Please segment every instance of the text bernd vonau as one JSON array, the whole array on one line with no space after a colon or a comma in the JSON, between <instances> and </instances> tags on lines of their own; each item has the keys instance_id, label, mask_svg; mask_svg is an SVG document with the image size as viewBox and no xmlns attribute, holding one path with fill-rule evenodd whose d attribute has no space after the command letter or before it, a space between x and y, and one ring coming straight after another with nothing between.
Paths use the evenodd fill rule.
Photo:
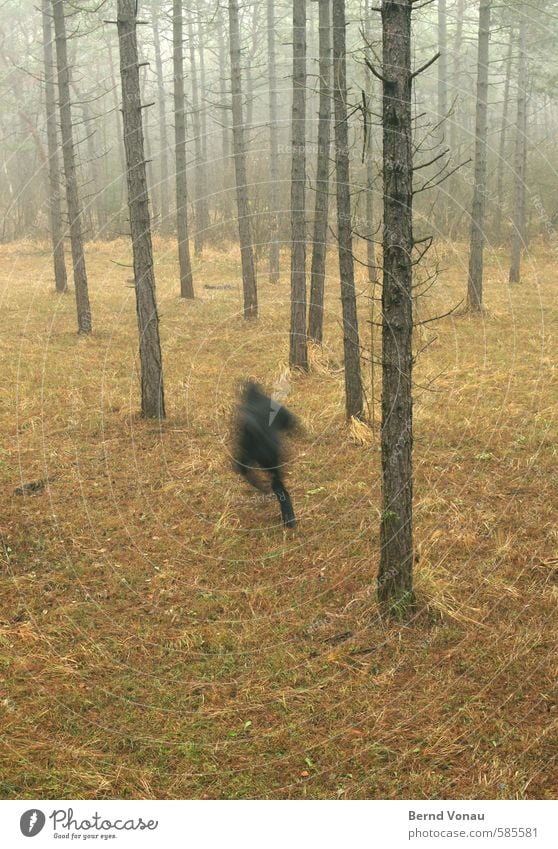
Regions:
<instances>
[{"instance_id":1,"label":"text bernd vonau","mask_svg":"<svg viewBox=\"0 0 558 849\"><path fill-rule=\"evenodd\" d=\"M432 821L464 821L468 820L473 821L483 821L485 818L485 814L476 812L469 813L450 810L441 810L437 812L421 812L409 810L409 820Z\"/></svg>"}]
</instances>

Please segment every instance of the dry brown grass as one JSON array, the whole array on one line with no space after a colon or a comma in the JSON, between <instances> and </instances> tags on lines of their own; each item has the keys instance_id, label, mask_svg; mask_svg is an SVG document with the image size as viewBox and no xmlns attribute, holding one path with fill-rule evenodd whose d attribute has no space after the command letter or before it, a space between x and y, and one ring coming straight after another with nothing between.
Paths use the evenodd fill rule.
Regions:
<instances>
[{"instance_id":1,"label":"dry brown grass","mask_svg":"<svg viewBox=\"0 0 558 849\"><path fill-rule=\"evenodd\" d=\"M295 445L290 485L301 524L294 535L281 530L276 504L251 493L231 474L227 454L228 422L238 380L253 373L271 389L286 371L288 276L275 289L260 280L261 319L248 325L241 319L240 290L203 290L202 283L239 282L238 251L209 251L195 269L199 298L192 304L178 300L174 246L157 240L157 274L169 418L161 425L138 420L134 290L127 288L129 249L125 242L89 245L89 268L95 333L89 340L76 337L73 297L55 297L45 247L29 243L1 248L0 294L2 544L0 627L0 794L4 797L211 797L389 797L551 797L557 785L555 661L558 542L555 258L540 251L537 262L527 260L523 285L508 289L502 255L489 256L485 317L450 317L417 333L417 348L429 343L416 369L415 487L417 617L404 625L379 620L373 587L378 560L379 432L344 424L338 292L333 263L328 287L326 349L312 354L312 372L289 377L288 402L304 421L305 433ZM421 317L446 311L463 296L465 252L446 249L442 278L420 305ZM43 492L24 498L13 495L15 487L43 477L51 482ZM363 342L369 346L368 303L361 297Z\"/></svg>"}]
</instances>

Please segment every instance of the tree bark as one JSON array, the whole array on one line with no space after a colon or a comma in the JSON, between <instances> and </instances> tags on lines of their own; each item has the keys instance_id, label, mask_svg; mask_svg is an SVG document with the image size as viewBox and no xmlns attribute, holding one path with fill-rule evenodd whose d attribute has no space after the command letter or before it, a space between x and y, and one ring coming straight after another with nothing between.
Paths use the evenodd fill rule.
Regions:
<instances>
[{"instance_id":1,"label":"tree bark","mask_svg":"<svg viewBox=\"0 0 558 849\"><path fill-rule=\"evenodd\" d=\"M335 139L338 248L343 328L345 379L345 405L347 417L363 418L363 401L360 362L360 347L355 287L352 236L347 108L345 0L333 0L333 59Z\"/></svg>"},{"instance_id":2,"label":"tree bark","mask_svg":"<svg viewBox=\"0 0 558 849\"><path fill-rule=\"evenodd\" d=\"M308 328L308 337L320 345L323 340L324 295L327 249L329 192L330 146L331 112L332 108L331 76L332 66L331 25L331 0L319 0L319 108L317 154L315 209L311 271L311 283Z\"/></svg>"},{"instance_id":3,"label":"tree bark","mask_svg":"<svg viewBox=\"0 0 558 849\"><path fill-rule=\"evenodd\" d=\"M291 366L304 370L308 370L306 326L306 225L305 217L306 139L306 0L293 0L293 89L292 112L292 160L291 183L291 303L290 348L289 362Z\"/></svg>"},{"instance_id":4,"label":"tree bark","mask_svg":"<svg viewBox=\"0 0 558 849\"><path fill-rule=\"evenodd\" d=\"M380 532L381 551L377 590L379 602L392 610L401 612L413 603L412 472L412 342L413 319L412 300L412 261L413 237L412 204L412 123L411 22L412 0L382 0L383 37L383 141L384 219L382 313L382 416L381 443L383 492Z\"/></svg>"},{"instance_id":5,"label":"tree bark","mask_svg":"<svg viewBox=\"0 0 558 849\"><path fill-rule=\"evenodd\" d=\"M173 64L174 84L173 88L174 102L175 136L176 219L178 247L180 282L180 297L194 299L193 279L190 255L188 221L188 212L186 138L185 113L184 78L183 37L183 17L181 0L173 0Z\"/></svg>"},{"instance_id":6,"label":"tree bark","mask_svg":"<svg viewBox=\"0 0 558 849\"><path fill-rule=\"evenodd\" d=\"M132 242L141 371L141 412L143 417L161 419L165 417L162 361L159 334L159 322L156 303L149 205L147 186L139 76L139 68L136 29L136 0L117 0L117 22L120 52L120 68L122 87L122 108L129 210Z\"/></svg>"},{"instance_id":7,"label":"tree bark","mask_svg":"<svg viewBox=\"0 0 558 849\"><path fill-rule=\"evenodd\" d=\"M235 167L238 224L243 278L244 318L256 318L258 310L256 279L251 234L250 209L248 195L242 100L241 60L239 20L238 0L228 0L232 102L233 134L233 151Z\"/></svg>"},{"instance_id":8,"label":"tree bark","mask_svg":"<svg viewBox=\"0 0 558 849\"><path fill-rule=\"evenodd\" d=\"M484 231L485 221L487 178L487 135L488 71L491 12L491 0L480 0L478 47L477 80L476 131L474 175L474 187L472 211L467 303L469 311L478 313L483 311L483 268L485 235Z\"/></svg>"},{"instance_id":9,"label":"tree bark","mask_svg":"<svg viewBox=\"0 0 558 849\"><path fill-rule=\"evenodd\" d=\"M56 292L63 293L67 291L67 278L64 249L64 230L62 222L60 178L58 149L56 107L56 96L54 74L53 45L50 1L42 0L42 16L43 38L45 85L45 95L48 159L48 203L51 239Z\"/></svg>"},{"instance_id":10,"label":"tree bark","mask_svg":"<svg viewBox=\"0 0 558 849\"><path fill-rule=\"evenodd\" d=\"M160 171L159 175L160 183L159 187L160 203L161 228L164 232L168 227L170 210L169 193L169 175L168 154L169 148L167 130L166 97L160 39L159 24L160 5L156 0L152 0L152 11L151 9L155 59L155 67L157 83L157 92L159 127L159 136L160 146L159 161Z\"/></svg>"},{"instance_id":11,"label":"tree bark","mask_svg":"<svg viewBox=\"0 0 558 849\"><path fill-rule=\"evenodd\" d=\"M511 261L509 275L509 283L519 283L521 278L521 257L522 251L525 246L526 226L525 202L526 198L526 159L528 126L527 121L527 66L526 37L527 19L526 15L521 15L519 29L519 57L517 87L517 112L515 146L515 194L513 224L511 243Z\"/></svg>"},{"instance_id":12,"label":"tree bark","mask_svg":"<svg viewBox=\"0 0 558 849\"><path fill-rule=\"evenodd\" d=\"M77 312L78 333L82 335L91 333L92 328L91 313L82 232L81 209L78 190L70 99L70 73L67 52L66 32L63 0L52 0L52 4L55 32L60 116L67 203Z\"/></svg>"},{"instance_id":13,"label":"tree bark","mask_svg":"<svg viewBox=\"0 0 558 849\"><path fill-rule=\"evenodd\" d=\"M280 273L279 227L279 191L278 120L277 93L276 50L275 39L275 0L267 0L267 30L268 52L269 102L269 132L270 150L269 173L270 177L269 190L270 220L269 275L269 282L276 285L279 281Z\"/></svg>"}]
</instances>

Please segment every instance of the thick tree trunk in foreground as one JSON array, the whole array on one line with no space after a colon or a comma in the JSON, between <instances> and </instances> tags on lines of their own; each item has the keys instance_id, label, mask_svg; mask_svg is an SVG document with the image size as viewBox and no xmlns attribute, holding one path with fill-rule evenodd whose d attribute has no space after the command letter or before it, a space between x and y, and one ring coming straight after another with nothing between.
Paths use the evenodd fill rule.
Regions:
<instances>
[{"instance_id":1,"label":"thick tree trunk in foreground","mask_svg":"<svg viewBox=\"0 0 558 849\"><path fill-rule=\"evenodd\" d=\"M136 0L117 0L117 21L120 51L120 67L122 86L122 108L127 174L128 198L132 242L141 371L141 412L143 417L162 419L165 415L162 362L159 334L159 322L156 303L151 236L151 227L147 187L139 77L139 69L136 32Z\"/></svg>"},{"instance_id":2,"label":"thick tree trunk in foreground","mask_svg":"<svg viewBox=\"0 0 558 849\"><path fill-rule=\"evenodd\" d=\"M67 204L72 256L78 327L78 334L88 334L92 331L91 312L88 291L88 286L82 235L81 210L78 190L70 99L70 79L63 0L52 0L56 45L59 104Z\"/></svg>"},{"instance_id":3,"label":"thick tree trunk in foreground","mask_svg":"<svg viewBox=\"0 0 558 849\"><path fill-rule=\"evenodd\" d=\"M305 192L306 170L306 91L306 0L293 0L293 89L292 112L292 161L291 184L291 301L290 352L289 361L291 366L305 370L308 369L306 327L306 249Z\"/></svg>"},{"instance_id":4,"label":"thick tree trunk in foreground","mask_svg":"<svg viewBox=\"0 0 558 849\"><path fill-rule=\"evenodd\" d=\"M320 345L323 340L323 320L328 228L328 219L331 113L332 109L331 76L332 67L331 46L331 0L319 0L319 107L315 209L311 271L311 283L308 328L308 337Z\"/></svg>"},{"instance_id":5,"label":"thick tree trunk in foreground","mask_svg":"<svg viewBox=\"0 0 558 849\"><path fill-rule=\"evenodd\" d=\"M233 128L233 151L235 166L238 224L243 278L244 318L256 318L258 312L256 279L251 234L250 210L248 196L242 101L241 62L239 20L238 0L229 0L229 23Z\"/></svg>"},{"instance_id":6,"label":"thick tree trunk in foreground","mask_svg":"<svg viewBox=\"0 0 558 849\"><path fill-rule=\"evenodd\" d=\"M519 50L517 106L516 134L515 143L515 192L513 226L511 242L511 262L509 276L509 283L519 283L521 278L521 256L525 243L526 217L525 211L526 201L526 162L527 140L527 77L526 31L527 19L526 15L522 15L520 20L519 39Z\"/></svg>"},{"instance_id":7,"label":"thick tree trunk in foreground","mask_svg":"<svg viewBox=\"0 0 558 849\"><path fill-rule=\"evenodd\" d=\"M472 211L467 303L469 311L483 312L483 267L485 235L484 231L485 221L487 177L487 133L488 69L491 8L491 0L481 0L479 18L477 81L476 130L474 177L474 187Z\"/></svg>"},{"instance_id":8,"label":"thick tree trunk in foreground","mask_svg":"<svg viewBox=\"0 0 558 849\"><path fill-rule=\"evenodd\" d=\"M267 33L268 55L269 97L269 137L270 141L269 184L270 224L269 265L269 283L274 284L278 283L280 274L280 257L278 231L279 227L278 202L279 166L278 146L277 107L277 85L275 31L275 0L267 0Z\"/></svg>"},{"instance_id":9,"label":"thick tree trunk in foreground","mask_svg":"<svg viewBox=\"0 0 558 849\"><path fill-rule=\"evenodd\" d=\"M347 418L363 416L363 402L360 363L360 347L355 289L352 233L347 109L345 0L333 0L333 41L334 99L337 212L339 266L343 325L345 380L345 405Z\"/></svg>"},{"instance_id":10,"label":"thick tree trunk in foreground","mask_svg":"<svg viewBox=\"0 0 558 849\"><path fill-rule=\"evenodd\" d=\"M45 85L45 95L48 159L48 184L49 188L48 203L56 291L62 293L67 291L67 279L64 250L64 229L62 223L60 180L57 131L56 106L56 93L55 89L51 16L50 0L42 0L42 16L43 38Z\"/></svg>"},{"instance_id":11,"label":"thick tree trunk in foreground","mask_svg":"<svg viewBox=\"0 0 558 849\"><path fill-rule=\"evenodd\" d=\"M174 98L176 193L176 218L180 281L180 297L194 299L193 278L191 264L188 225L187 169L184 84L183 33L183 17L181 0L173 0L173 65L174 83L173 90Z\"/></svg>"},{"instance_id":12,"label":"thick tree trunk in foreground","mask_svg":"<svg viewBox=\"0 0 558 849\"><path fill-rule=\"evenodd\" d=\"M380 532L381 552L378 580L378 599L381 604L400 612L413 602L412 568L413 563L412 514L412 332L413 328L412 293L412 147L411 0L384 0L382 5L383 39L384 253L382 301L382 361L383 365L381 438L383 497Z\"/></svg>"}]
</instances>

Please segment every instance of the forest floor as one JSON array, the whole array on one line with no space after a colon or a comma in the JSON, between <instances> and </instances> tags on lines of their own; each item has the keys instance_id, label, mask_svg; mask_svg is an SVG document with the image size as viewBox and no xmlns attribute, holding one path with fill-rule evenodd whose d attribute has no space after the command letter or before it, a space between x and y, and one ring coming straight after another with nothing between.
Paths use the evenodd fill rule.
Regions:
<instances>
[{"instance_id":1,"label":"forest floor","mask_svg":"<svg viewBox=\"0 0 558 849\"><path fill-rule=\"evenodd\" d=\"M260 268L260 320L247 324L240 315L239 253L210 250L195 265L198 300L188 303L177 298L176 259L173 245L156 239L156 266L168 419L160 424L138 419L137 331L127 243L89 244L88 259L94 335L78 339L73 295L55 296L47 247L27 242L0 248L0 500L0 796L35 798L551 798L558 786L555 660L558 588L558 314L556 257L542 248L526 261L522 284L509 288L505 253L487 253L485 316L452 315L418 329L415 401L415 514L417 614L410 622L383 621L377 613L375 585L379 556L380 461L376 401L374 430L348 428L344 421L338 283L332 254L323 352L313 354L310 374L290 376L289 404L306 429L292 444L289 486L300 522L294 533L280 528L277 502L253 493L232 473L228 451L230 415L239 379L253 374L271 390L286 368L289 306L288 258L280 285L271 288ZM417 307L421 320L451 310L463 297L467 274L465 249L440 249L440 277ZM362 345L370 349L370 299L359 267ZM15 489L35 480L48 480L43 489L21 497ZM370 399L370 363L363 374ZM204 289L227 282L233 289Z\"/></svg>"}]
</instances>

